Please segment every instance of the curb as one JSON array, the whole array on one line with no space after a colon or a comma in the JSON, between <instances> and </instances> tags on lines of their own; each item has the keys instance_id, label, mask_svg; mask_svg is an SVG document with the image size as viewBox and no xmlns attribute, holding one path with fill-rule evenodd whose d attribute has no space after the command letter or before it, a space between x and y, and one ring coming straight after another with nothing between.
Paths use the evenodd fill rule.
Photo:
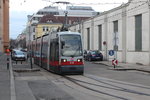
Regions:
<instances>
[{"instance_id":1,"label":"curb","mask_svg":"<svg viewBox=\"0 0 150 100\"><path fill-rule=\"evenodd\" d=\"M15 69L12 71L19 72L33 72L40 71L40 69Z\"/></svg>"},{"instance_id":2,"label":"curb","mask_svg":"<svg viewBox=\"0 0 150 100\"><path fill-rule=\"evenodd\" d=\"M135 70L140 71L150 73L150 71L149 70L137 69Z\"/></svg>"},{"instance_id":3,"label":"curb","mask_svg":"<svg viewBox=\"0 0 150 100\"><path fill-rule=\"evenodd\" d=\"M122 71L133 70L144 72L150 73L150 70L139 69L135 68L107 68L110 70ZM100 63L96 63L94 64L99 64L107 66L111 67L113 67L107 64L102 63L98 62ZM122 66L118 66L116 67L120 67Z\"/></svg>"},{"instance_id":4,"label":"curb","mask_svg":"<svg viewBox=\"0 0 150 100\"><path fill-rule=\"evenodd\" d=\"M92 62L95 64L99 64L111 67L110 65L102 63Z\"/></svg>"},{"instance_id":5,"label":"curb","mask_svg":"<svg viewBox=\"0 0 150 100\"><path fill-rule=\"evenodd\" d=\"M137 70L133 68L107 68L111 70L122 71L133 70Z\"/></svg>"}]
</instances>

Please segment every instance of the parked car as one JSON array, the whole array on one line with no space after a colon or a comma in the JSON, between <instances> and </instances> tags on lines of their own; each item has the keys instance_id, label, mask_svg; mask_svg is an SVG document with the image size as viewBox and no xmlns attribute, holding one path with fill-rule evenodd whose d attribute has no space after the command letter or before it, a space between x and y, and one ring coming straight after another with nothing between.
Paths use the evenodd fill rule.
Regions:
<instances>
[{"instance_id":1,"label":"parked car","mask_svg":"<svg viewBox=\"0 0 150 100\"><path fill-rule=\"evenodd\" d=\"M98 60L102 61L103 60L103 56L101 52L97 50L92 50L88 52L86 57L84 58L89 61Z\"/></svg>"},{"instance_id":2,"label":"parked car","mask_svg":"<svg viewBox=\"0 0 150 100\"><path fill-rule=\"evenodd\" d=\"M24 52L23 52L19 50L12 50L11 56L12 58L12 60L19 61L25 61L26 60L26 56L25 56Z\"/></svg>"}]
</instances>

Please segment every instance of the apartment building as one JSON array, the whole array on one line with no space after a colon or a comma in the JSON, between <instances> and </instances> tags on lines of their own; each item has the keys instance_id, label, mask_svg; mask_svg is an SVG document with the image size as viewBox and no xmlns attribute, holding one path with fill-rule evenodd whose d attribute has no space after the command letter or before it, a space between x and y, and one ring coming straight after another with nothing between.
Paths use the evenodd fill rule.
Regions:
<instances>
[{"instance_id":1,"label":"apartment building","mask_svg":"<svg viewBox=\"0 0 150 100\"><path fill-rule=\"evenodd\" d=\"M0 52L4 52L6 48L10 47L9 46L9 0L0 0Z\"/></svg>"}]
</instances>

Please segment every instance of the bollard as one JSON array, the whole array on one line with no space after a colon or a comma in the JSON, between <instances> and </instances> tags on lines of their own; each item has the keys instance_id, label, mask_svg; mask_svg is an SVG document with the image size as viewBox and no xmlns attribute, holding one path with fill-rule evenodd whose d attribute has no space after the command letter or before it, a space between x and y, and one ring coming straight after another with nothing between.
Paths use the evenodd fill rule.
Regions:
<instances>
[{"instance_id":1,"label":"bollard","mask_svg":"<svg viewBox=\"0 0 150 100\"><path fill-rule=\"evenodd\" d=\"M22 60L21 63L22 65Z\"/></svg>"},{"instance_id":2,"label":"bollard","mask_svg":"<svg viewBox=\"0 0 150 100\"><path fill-rule=\"evenodd\" d=\"M114 64L114 70L116 66Z\"/></svg>"},{"instance_id":3,"label":"bollard","mask_svg":"<svg viewBox=\"0 0 150 100\"><path fill-rule=\"evenodd\" d=\"M7 58L7 71L9 68L9 58Z\"/></svg>"}]
</instances>

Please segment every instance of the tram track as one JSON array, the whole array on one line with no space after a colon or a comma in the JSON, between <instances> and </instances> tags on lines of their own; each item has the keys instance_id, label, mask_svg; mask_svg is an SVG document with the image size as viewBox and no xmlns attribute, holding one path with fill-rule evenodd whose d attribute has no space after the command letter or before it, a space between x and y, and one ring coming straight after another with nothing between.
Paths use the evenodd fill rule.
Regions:
<instances>
[{"instance_id":1,"label":"tram track","mask_svg":"<svg viewBox=\"0 0 150 100\"><path fill-rule=\"evenodd\" d=\"M73 79L65 76L63 77L74 83L77 85L92 91L95 92L103 94L109 96L123 100L129 100L126 98L114 95L104 92L94 89L88 87L78 83L79 82L75 82L80 80L78 80L74 81L76 80ZM84 83L86 83L85 81ZM84 81L82 81L82 82L83 82ZM81 82L81 81L80 81L80 82Z\"/></svg>"},{"instance_id":2,"label":"tram track","mask_svg":"<svg viewBox=\"0 0 150 100\"><path fill-rule=\"evenodd\" d=\"M110 82L113 83L120 84L124 85L131 86L139 88L150 89L150 87L148 86L143 86L135 84L128 83L126 82L118 81L114 81L110 79L108 80L109 79L104 79L100 78L102 79L97 79L91 76L94 76L92 75L83 75L86 77L92 79L96 81L101 81L99 82L108 81L110 83ZM105 84L108 84L108 83L105 82ZM119 86L114 86L117 87ZM109 85L110 85L111 84L109 84Z\"/></svg>"},{"instance_id":3,"label":"tram track","mask_svg":"<svg viewBox=\"0 0 150 100\"><path fill-rule=\"evenodd\" d=\"M65 78L75 83L75 84L82 85L76 82L79 82L91 85L96 86L97 86L110 89L120 91L131 93L141 95L150 96L150 94L139 92L134 90L128 89L114 85L113 85L109 83L97 80L96 80L92 78L89 79L92 79L101 83L109 85L114 87L114 88L107 86L94 84L92 83L80 80L79 80L65 76L64 75ZM88 78L89 78L89 77L88 76Z\"/></svg>"},{"instance_id":4,"label":"tram track","mask_svg":"<svg viewBox=\"0 0 150 100\"><path fill-rule=\"evenodd\" d=\"M52 77L55 77L55 79L51 80L50 79L46 77L48 80L52 81L56 80L57 81L62 78L63 78L79 86L88 90L90 90L94 92L106 95L112 97L122 100L129 100L127 99L126 98L114 95L104 92L94 89L88 87L81 84L77 82L77 79L76 81L72 78L65 76L56 75L52 73L51 74L55 75ZM64 85L65 85L69 87L70 88L75 89L73 87L69 86L64 82L63 81ZM58 79L58 77L59 77L59 78ZM79 81L79 80L78 79L78 81Z\"/></svg>"},{"instance_id":5,"label":"tram track","mask_svg":"<svg viewBox=\"0 0 150 100\"><path fill-rule=\"evenodd\" d=\"M53 78L54 76L54 80L53 81L55 80L59 82L61 82L65 85L68 86L64 79L65 79L71 82L76 85L88 90L98 93L108 96L118 99L123 100L129 100L129 99L123 96L118 95L114 93L112 93L98 89L101 88L108 89L110 90L120 92L118 91L125 93L129 93L134 95L145 96L150 97L150 94L143 92L142 92L132 89L125 88L120 86L114 85L115 83L120 84L121 84L129 86L129 85L133 87L144 88L149 90L150 88L142 86L130 84L125 83L123 84L123 82L114 81L108 80L107 81L102 79L100 80L98 80L94 78L84 75L81 75L81 77L83 77L83 80L77 79L76 80L76 75L65 75L63 76L57 75L53 73L50 74L49 75L53 74L52 75ZM89 78L87 79L93 80L99 82L95 84L96 83L93 83L85 81L84 78ZM94 89L96 88L92 88L92 86L97 87L99 88ZM70 88L74 88L75 90L75 88L71 86ZM53 80L47 79L51 81Z\"/></svg>"}]
</instances>

